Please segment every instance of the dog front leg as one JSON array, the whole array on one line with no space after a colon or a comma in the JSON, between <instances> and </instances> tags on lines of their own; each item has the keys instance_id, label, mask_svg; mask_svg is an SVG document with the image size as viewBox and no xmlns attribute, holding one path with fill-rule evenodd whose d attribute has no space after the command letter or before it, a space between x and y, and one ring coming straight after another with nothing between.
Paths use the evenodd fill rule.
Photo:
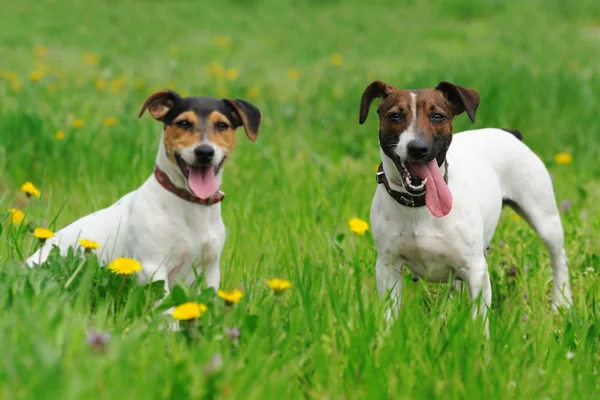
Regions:
<instances>
[{"instance_id":1,"label":"dog front leg","mask_svg":"<svg viewBox=\"0 0 600 400\"><path fill-rule=\"evenodd\" d=\"M487 316L487 312L491 305L492 293L491 288L491 284L488 271L488 266L485 258L481 257L472 261L471 263L468 263L466 275L466 279L470 292L470 296L473 302L473 316L474 320L479 314L484 320L484 334L489 337L489 320Z\"/></svg>"},{"instance_id":2,"label":"dog front leg","mask_svg":"<svg viewBox=\"0 0 600 400\"><path fill-rule=\"evenodd\" d=\"M401 304L402 286L402 274L403 264L387 263L380 259L378 259L376 263L376 276L377 286L379 294L382 299L389 294L389 302L386 307L385 317L388 324L397 317L398 311Z\"/></svg>"},{"instance_id":3,"label":"dog front leg","mask_svg":"<svg viewBox=\"0 0 600 400\"><path fill-rule=\"evenodd\" d=\"M219 289L220 282L220 278L219 257L214 262L205 264L204 273L207 287L217 290Z\"/></svg>"}]
</instances>

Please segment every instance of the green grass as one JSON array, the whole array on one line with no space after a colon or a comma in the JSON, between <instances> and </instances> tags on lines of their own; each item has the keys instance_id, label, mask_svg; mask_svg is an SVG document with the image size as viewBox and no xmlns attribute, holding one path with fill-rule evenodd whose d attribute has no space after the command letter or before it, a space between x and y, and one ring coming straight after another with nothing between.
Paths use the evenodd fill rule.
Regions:
<instances>
[{"instance_id":1,"label":"green grass","mask_svg":"<svg viewBox=\"0 0 600 400\"><path fill-rule=\"evenodd\" d=\"M197 2L23 0L5 4L0 19L0 270L0 399L109 398L511 398L550 399L595 398L600 390L600 239L600 117L600 8L598 1L406 1L301 1L286 3L273 0ZM358 125L358 105L363 89L376 78L404 88L432 87L444 79L478 90L482 101L475 126L463 115L455 121L455 130L493 126L521 129L529 146L544 160L552 173L558 202L569 200L573 205L563 216L575 304L571 311L555 314L549 309L550 271L546 251L527 225L507 209L496 232L489 258L494 297L489 341L482 337L480 325L471 321L468 297L448 285L413 283L407 275L400 318L387 330L375 286L375 249L371 235L357 236L348 231L347 220L356 216L366 220L375 188L374 173L379 157L374 113L364 126ZM189 343L182 334L165 330L170 318L152 310L155 290L128 283L116 300L121 280L96 266L93 256L66 289L65 285L82 259L77 255L53 259L45 269L25 270L19 264L36 247L29 228L42 225L57 229L137 188L151 174L161 127L149 117L135 118L146 95L167 85L188 94L248 98L263 111L265 118L257 143L250 143L240 131L237 147L225 170L223 217L229 232L221 264L223 288L243 287L245 298L230 310L204 290L202 297L210 305L197 338ZM287 278L295 285L280 297L274 297L264 282L273 277ZM111 332L105 351L95 351L85 340L90 331ZM27 214L20 228L6 221L6 209L17 206ZM41 199L27 199L18 189L27 180L41 188ZM242 336L236 347L224 332L224 328L239 327ZM222 79L215 63L239 72L235 80ZM555 153L572 152L573 164L556 165ZM99 55L98 65L87 65L82 58L85 52ZM205 368L216 353L222 356L221 368ZM344 58L341 66L330 65L330 56L339 52ZM117 126L103 126L106 117L117 118ZM42 80L29 81L33 71L42 71ZM34 54L38 44L48 49L44 56ZM72 128L74 119L83 119L83 128ZM64 130L65 140L56 140L56 130Z\"/></svg>"}]
</instances>

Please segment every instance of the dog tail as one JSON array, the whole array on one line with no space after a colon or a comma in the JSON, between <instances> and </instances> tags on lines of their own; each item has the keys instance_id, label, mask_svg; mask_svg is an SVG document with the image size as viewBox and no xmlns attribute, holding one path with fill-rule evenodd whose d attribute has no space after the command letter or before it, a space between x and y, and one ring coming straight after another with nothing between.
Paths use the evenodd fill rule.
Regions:
<instances>
[{"instance_id":1,"label":"dog tail","mask_svg":"<svg viewBox=\"0 0 600 400\"><path fill-rule=\"evenodd\" d=\"M518 140L523 141L523 136L520 131L512 129L508 129L502 128L500 129L508 132L517 138Z\"/></svg>"}]
</instances>

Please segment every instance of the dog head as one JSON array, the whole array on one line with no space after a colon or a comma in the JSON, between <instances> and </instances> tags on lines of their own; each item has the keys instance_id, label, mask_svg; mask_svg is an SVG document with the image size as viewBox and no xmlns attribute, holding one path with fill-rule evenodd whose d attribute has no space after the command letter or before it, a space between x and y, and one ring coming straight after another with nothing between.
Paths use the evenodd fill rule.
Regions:
<instances>
[{"instance_id":1,"label":"dog head","mask_svg":"<svg viewBox=\"0 0 600 400\"><path fill-rule=\"evenodd\" d=\"M143 104L139 117L147 110L154 118L164 124L163 143L167 158L176 168L186 182L190 191L202 200L208 198L220 188L217 177L226 159L234 149L236 141L235 131L239 126L243 126L249 139L255 142L262 118L261 112L254 106L244 100L236 99L217 99L206 97L191 97L183 98L173 91L165 90L150 95Z\"/></svg>"},{"instance_id":2,"label":"dog head","mask_svg":"<svg viewBox=\"0 0 600 400\"><path fill-rule=\"evenodd\" d=\"M447 199L449 193L443 192L447 187L441 176L440 170L451 142L453 133L452 122L455 116L465 112L474 123L479 101L478 92L447 82L441 82L433 89L401 90L380 81L375 81L366 88L361 98L359 122L363 124L367 117L371 103L376 98L382 98L377 110L380 122L379 129L379 141L385 167L387 157L397 168L400 176L397 183L409 193L417 196L425 194L428 207L435 216L443 216L450 212L451 204ZM432 194L436 189L442 192Z\"/></svg>"}]
</instances>

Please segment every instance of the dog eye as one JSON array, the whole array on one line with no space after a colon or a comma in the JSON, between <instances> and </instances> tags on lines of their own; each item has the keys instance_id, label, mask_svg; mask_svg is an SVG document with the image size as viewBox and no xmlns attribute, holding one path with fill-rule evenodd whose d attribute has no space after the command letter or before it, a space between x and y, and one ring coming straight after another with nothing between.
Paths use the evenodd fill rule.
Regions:
<instances>
[{"instance_id":1,"label":"dog eye","mask_svg":"<svg viewBox=\"0 0 600 400\"><path fill-rule=\"evenodd\" d=\"M446 118L446 116L440 113L434 113L430 116L430 120L433 122L440 122L445 120Z\"/></svg>"},{"instance_id":2,"label":"dog eye","mask_svg":"<svg viewBox=\"0 0 600 400\"><path fill-rule=\"evenodd\" d=\"M186 129L190 128L192 125L192 123L186 120L182 120L177 122L176 121L176 125L181 128Z\"/></svg>"},{"instance_id":3,"label":"dog eye","mask_svg":"<svg viewBox=\"0 0 600 400\"><path fill-rule=\"evenodd\" d=\"M404 120L404 116L400 113L392 113L388 115L388 118L395 122L400 122Z\"/></svg>"},{"instance_id":4,"label":"dog eye","mask_svg":"<svg viewBox=\"0 0 600 400\"><path fill-rule=\"evenodd\" d=\"M215 128L220 131L221 131L225 130L229 128L229 125L223 122L218 122L215 124Z\"/></svg>"}]
</instances>

